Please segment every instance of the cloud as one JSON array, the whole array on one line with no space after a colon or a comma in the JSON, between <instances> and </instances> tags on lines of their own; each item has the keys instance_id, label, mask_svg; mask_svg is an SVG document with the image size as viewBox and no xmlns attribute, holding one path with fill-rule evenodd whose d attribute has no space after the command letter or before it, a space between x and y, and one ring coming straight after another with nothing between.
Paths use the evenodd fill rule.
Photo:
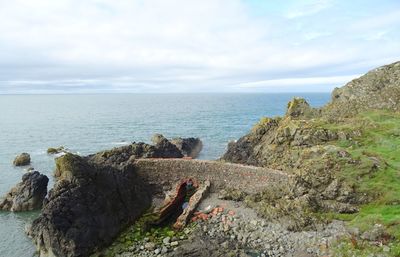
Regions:
<instances>
[{"instance_id":1,"label":"cloud","mask_svg":"<svg viewBox=\"0 0 400 257\"><path fill-rule=\"evenodd\" d=\"M312 15L320 12L329 8L333 6L333 1L331 0L313 0L311 1L299 1L300 4L296 5L293 7L289 9L285 16L290 19L306 16Z\"/></svg>"},{"instance_id":2,"label":"cloud","mask_svg":"<svg viewBox=\"0 0 400 257\"><path fill-rule=\"evenodd\" d=\"M321 0L309 0L305 2L289 1L282 4L263 2L263 11L255 13L250 1L238 0L207 0L201 1L165 0L90 0L86 1L70 0L40 0L32 1L17 0L13 1L0 1L0 93L98 92L190 92L247 90L238 86L255 81L293 82L292 89L308 87L290 79L299 77L332 79L350 74L359 74L388 61L396 61L400 56L399 41L400 33L392 29L399 26L400 22L394 14L384 17L393 6L383 9L376 15L374 29L362 25L365 16L350 17L335 1ZM364 15L375 12L373 7L364 11ZM251 90L266 89L262 87L247 87ZM358 6L344 6L350 10Z\"/></svg>"},{"instance_id":3,"label":"cloud","mask_svg":"<svg viewBox=\"0 0 400 257\"><path fill-rule=\"evenodd\" d=\"M344 84L345 83L360 76L359 74L357 75L344 76L322 77L300 78L290 78L270 80L259 81L243 83L237 85L242 88L246 88L267 87L278 87L283 85L287 86L296 85L325 85L327 84L335 86Z\"/></svg>"}]
</instances>

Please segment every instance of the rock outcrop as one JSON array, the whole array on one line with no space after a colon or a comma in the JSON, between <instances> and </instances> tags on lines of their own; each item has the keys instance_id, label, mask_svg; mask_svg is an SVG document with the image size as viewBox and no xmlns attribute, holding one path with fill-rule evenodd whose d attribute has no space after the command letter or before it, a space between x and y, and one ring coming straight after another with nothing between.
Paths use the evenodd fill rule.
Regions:
<instances>
[{"instance_id":1,"label":"rock outcrop","mask_svg":"<svg viewBox=\"0 0 400 257\"><path fill-rule=\"evenodd\" d=\"M33 171L25 174L22 177L22 182L19 183L9 191L1 202L0 200L0 210L4 210L16 212L25 211L29 211L39 209L42 207L43 201L47 193L47 187L49 179L45 175L41 174L37 171Z\"/></svg>"},{"instance_id":2,"label":"rock outcrop","mask_svg":"<svg viewBox=\"0 0 400 257\"><path fill-rule=\"evenodd\" d=\"M361 136L368 120L354 120L360 114L366 111L387 110L394 112L400 111L400 61L374 70L361 77L350 82L340 89L335 89L332 94L332 102L319 109L311 108L305 99L295 98L288 103L286 114L282 117L270 118L262 118L260 122L253 127L249 134L244 136L237 141L229 143L227 152L221 158L226 161L284 170L292 174L290 181L287 186L273 189L269 189L248 199L249 204L258 210L265 217L277 220L286 219L285 224L295 221L290 226L294 229L300 229L312 224L311 216L302 214L317 212L329 212L352 213L357 211L357 205L369 201L371 197L356 191L357 183L344 178L343 172L347 170L358 170L362 167L364 175L376 172L378 166L367 153L365 158L354 157L343 148L338 146L338 141L346 141L352 144L358 144L353 139ZM349 128L349 122L357 125Z\"/></svg>"},{"instance_id":3,"label":"rock outcrop","mask_svg":"<svg viewBox=\"0 0 400 257\"><path fill-rule=\"evenodd\" d=\"M201 151L203 146L202 142L199 138L195 138L191 137L192 138L175 138L171 140L171 143L175 145L182 153L185 157L187 157L196 158L199 154Z\"/></svg>"},{"instance_id":4,"label":"rock outcrop","mask_svg":"<svg viewBox=\"0 0 400 257\"><path fill-rule=\"evenodd\" d=\"M104 162L99 163L93 160L68 153L56 160L57 171L56 176L58 180L55 185L50 191L40 216L34 221L27 235L32 237L40 256L88 256L95 251L111 243L121 230L140 216L149 206L151 202L149 189L137 175L132 164L126 163L119 165L110 165Z\"/></svg>"},{"instance_id":5,"label":"rock outcrop","mask_svg":"<svg viewBox=\"0 0 400 257\"><path fill-rule=\"evenodd\" d=\"M25 166L30 164L31 160L31 158L29 154L27 153L21 153L20 155L16 156L16 157L13 162L14 165L17 166Z\"/></svg>"},{"instance_id":6,"label":"rock outcrop","mask_svg":"<svg viewBox=\"0 0 400 257\"><path fill-rule=\"evenodd\" d=\"M385 110L400 111L400 62L390 64L380 67L369 72L357 79L353 80L345 85L344 87L336 88L332 93L332 101L326 106L321 109L325 115L329 115L335 117L348 117L360 112L367 111L372 109L377 110Z\"/></svg>"}]
</instances>

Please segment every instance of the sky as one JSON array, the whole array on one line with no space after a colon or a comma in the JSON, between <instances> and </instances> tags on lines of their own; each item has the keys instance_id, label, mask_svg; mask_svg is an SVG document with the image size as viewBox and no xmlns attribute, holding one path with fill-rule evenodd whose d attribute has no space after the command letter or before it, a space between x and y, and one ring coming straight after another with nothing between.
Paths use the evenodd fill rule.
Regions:
<instances>
[{"instance_id":1,"label":"sky","mask_svg":"<svg viewBox=\"0 0 400 257\"><path fill-rule=\"evenodd\" d=\"M0 94L85 93L126 93L249 92L327 92L379 66L400 60L400 0L183 0L34 0L0 0Z\"/></svg>"}]
</instances>

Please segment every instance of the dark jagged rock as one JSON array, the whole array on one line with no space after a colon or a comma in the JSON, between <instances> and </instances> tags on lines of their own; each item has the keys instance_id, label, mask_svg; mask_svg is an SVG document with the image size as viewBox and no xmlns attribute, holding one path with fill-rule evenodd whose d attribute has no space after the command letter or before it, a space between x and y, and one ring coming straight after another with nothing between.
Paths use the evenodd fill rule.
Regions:
<instances>
[{"instance_id":1,"label":"dark jagged rock","mask_svg":"<svg viewBox=\"0 0 400 257\"><path fill-rule=\"evenodd\" d=\"M42 213L33 223L28 233L33 239L41 256L88 256L98 249L110 244L113 240L124 227L139 217L149 206L151 201L148 188L137 175L132 164L112 165L102 162L97 162L92 158L86 158L68 153L64 156L56 159L56 175L58 179L54 187L49 193L48 198L43 208Z\"/></svg>"},{"instance_id":2,"label":"dark jagged rock","mask_svg":"<svg viewBox=\"0 0 400 257\"><path fill-rule=\"evenodd\" d=\"M27 153L22 153L16 157L13 162L14 165L17 166L25 166L30 164L31 160L31 158L29 154Z\"/></svg>"},{"instance_id":3,"label":"dark jagged rock","mask_svg":"<svg viewBox=\"0 0 400 257\"><path fill-rule=\"evenodd\" d=\"M6 195L0 203L0 210L6 210L15 212L36 210L41 208L45 197L47 193L48 177L39 173L38 171L34 171L24 174L22 177L22 182L19 183L14 187Z\"/></svg>"},{"instance_id":4,"label":"dark jagged rock","mask_svg":"<svg viewBox=\"0 0 400 257\"><path fill-rule=\"evenodd\" d=\"M171 143L175 145L182 153L183 155L187 157L196 158L199 154L201 151L203 146L202 142L199 138L195 138L191 137L192 138L175 138L171 140Z\"/></svg>"}]
</instances>

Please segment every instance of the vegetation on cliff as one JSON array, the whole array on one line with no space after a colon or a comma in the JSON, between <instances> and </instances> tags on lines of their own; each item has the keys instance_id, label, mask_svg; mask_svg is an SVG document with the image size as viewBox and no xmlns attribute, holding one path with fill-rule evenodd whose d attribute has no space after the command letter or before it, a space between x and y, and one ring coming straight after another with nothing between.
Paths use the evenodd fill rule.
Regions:
<instances>
[{"instance_id":1,"label":"vegetation on cliff","mask_svg":"<svg viewBox=\"0 0 400 257\"><path fill-rule=\"evenodd\" d=\"M348 225L354 228L354 235L350 238L340 240L336 248L338 256L361 256L380 252L387 256L400 256L400 102L400 62L376 69L338 89L333 90L331 103L319 109L312 109L304 99L296 98L289 102L285 117L263 118L254 127L249 134L230 144L222 159L227 161L262 166L284 170L292 174L289 184L266 188L264 192L246 197L247 204L257 210L260 215L270 220L277 220L287 225L288 229L297 230L312 228L330 219L340 219L348 221Z\"/></svg>"}]
</instances>

